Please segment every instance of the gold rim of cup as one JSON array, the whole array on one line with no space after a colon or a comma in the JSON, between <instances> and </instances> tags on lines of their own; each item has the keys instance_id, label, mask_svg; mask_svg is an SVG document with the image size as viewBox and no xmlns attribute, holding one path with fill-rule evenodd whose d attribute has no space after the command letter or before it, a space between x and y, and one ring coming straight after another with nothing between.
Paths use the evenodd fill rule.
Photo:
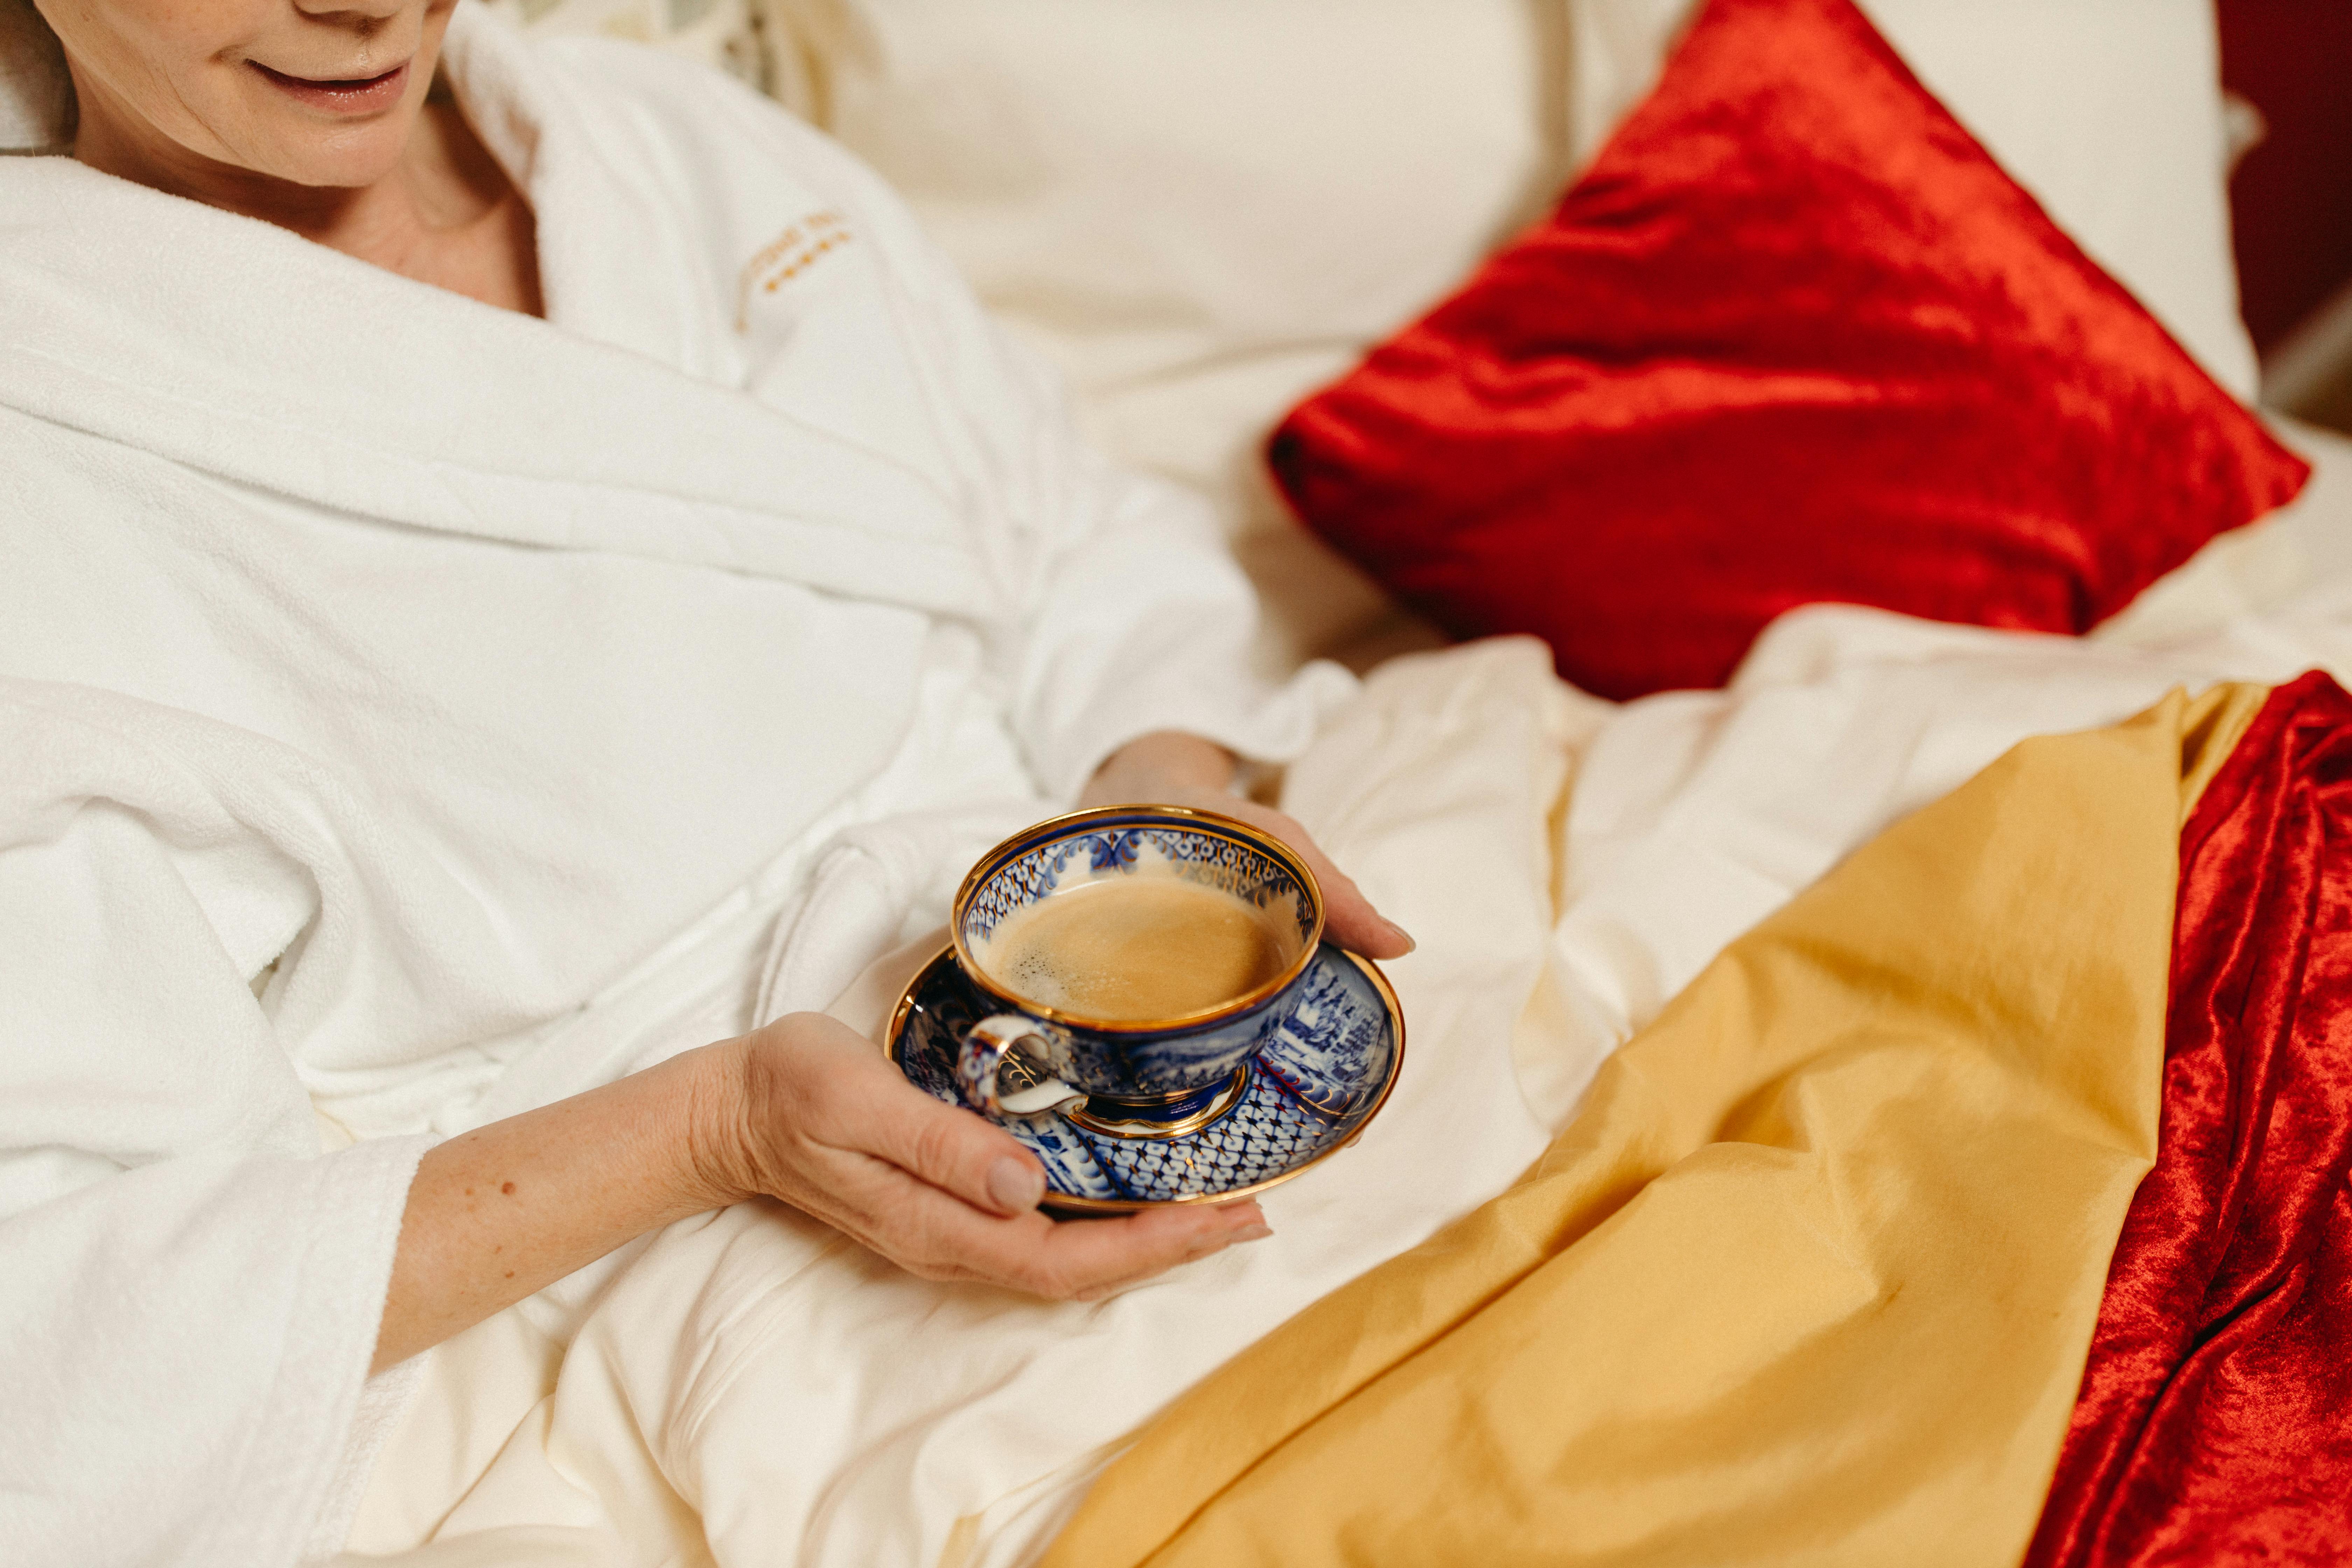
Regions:
<instances>
[{"instance_id":1,"label":"gold rim of cup","mask_svg":"<svg viewBox=\"0 0 2352 1568\"><path fill-rule=\"evenodd\" d=\"M1328 910L1319 882L1303 858L1267 831L1242 819L1203 808L1144 803L1084 809L1045 819L1010 837L981 858L961 884L950 906L950 938L958 966L973 985L1025 1016L1099 1034L1140 1036L1206 1026L1242 1013L1274 996L1298 979L1314 961L1322 944ZM992 978L965 943L964 915L978 889L1013 857L1002 852L1014 840L1034 840L1031 848L1073 836L1087 824L1141 814L1208 823L1277 861L1295 877L1309 899L1315 920L1298 955L1280 973L1244 994L1212 1007L1166 1019L1141 1021L1102 1020L1063 1012L1014 993ZM1177 1090L1171 1098L1199 1091Z\"/></svg>"}]
</instances>

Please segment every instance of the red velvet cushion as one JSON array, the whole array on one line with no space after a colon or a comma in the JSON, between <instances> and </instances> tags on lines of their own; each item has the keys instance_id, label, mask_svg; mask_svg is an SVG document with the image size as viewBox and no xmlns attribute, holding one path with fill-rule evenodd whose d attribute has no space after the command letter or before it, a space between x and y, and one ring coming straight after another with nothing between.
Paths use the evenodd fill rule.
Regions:
<instances>
[{"instance_id":1,"label":"red velvet cushion","mask_svg":"<svg viewBox=\"0 0 2352 1568\"><path fill-rule=\"evenodd\" d=\"M1290 416L1270 445L1274 471L1302 519L1394 592L1458 636L1528 631L1548 639L1567 679L1611 698L1722 683L1770 618L1806 602L1840 601L1996 626L2083 632L2217 535L2290 500L2308 475L2012 182L1916 79L1849 0L1711 0L1646 101L1551 216L1491 261L1463 291Z\"/></svg>"}]
</instances>

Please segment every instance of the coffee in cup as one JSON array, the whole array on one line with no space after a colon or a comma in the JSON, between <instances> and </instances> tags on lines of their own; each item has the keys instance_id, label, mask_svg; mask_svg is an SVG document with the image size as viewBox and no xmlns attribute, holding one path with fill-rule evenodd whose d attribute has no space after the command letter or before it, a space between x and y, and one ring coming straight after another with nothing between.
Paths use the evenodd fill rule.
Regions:
<instances>
[{"instance_id":1,"label":"coffee in cup","mask_svg":"<svg viewBox=\"0 0 2352 1568\"><path fill-rule=\"evenodd\" d=\"M1119 1126L1173 1125L1240 1091L1244 1066L1285 1016L1283 1006L1307 972L1319 945L1325 911L1312 873L1286 845L1238 818L1177 806L1120 806L1071 814L1019 833L983 856L958 893L950 926L958 965L975 988L1003 1009L966 1032L957 1068L966 1103L988 1114L1005 1114L998 1079L1049 1080L1089 1098L1088 1113Z\"/></svg>"},{"instance_id":2,"label":"coffee in cup","mask_svg":"<svg viewBox=\"0 0 2352 1568\"><path fill-rule=\"evenodd\" d=\"M1173 1018L1209 1010L1255 991L1278 975L1290 961L1280 934L1257 908L1221 890L1168 876L1094 882L1023 909L997 931L982 962L992 977L1024 999L1062 1013L1117 1023Z\"/></svg>"}]
</instances>

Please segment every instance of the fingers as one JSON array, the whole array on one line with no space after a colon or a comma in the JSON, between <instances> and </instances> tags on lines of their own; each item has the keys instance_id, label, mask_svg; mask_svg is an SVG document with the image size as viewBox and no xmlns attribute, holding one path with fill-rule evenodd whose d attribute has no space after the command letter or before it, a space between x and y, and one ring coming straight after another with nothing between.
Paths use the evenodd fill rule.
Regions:
<instances>
[{"instance_id":1,"label":"fingers","mask_svg":"<svg viewBox=\"0 0 2352 1568\"><path fill-rule=\"evenodd\" d=\"M1057 1223L1037 1211L1045 1191L1044 1173L1033 1156L1005 1131L978 1116L936 1100L891 1075L849 1132L859 1148L911 1179L905 1188L862 1205L858 1223L877 1232L863 1238L889 1256L903 1247L916 1270L939 1277L980 1279L1053 1299L1093 1298L1243 1241L1272 1234L1254 1201L1213 1207L1189 1205L1112 1220Z\"/></svg>"},{"instance_id":2,"label":"fingers","mask_svg":"<svg viewBox=\"0 0 2352 1568\"><path fill-rule=\"evenodd\" d=\"M879 1071L866 1073L860 1093L847 1105L835 1134L847 1146L876 1156L971 1206L1003 1217L1034 1212L1045 1191L1045 1173L1036 1160L1009 1133L981 1117L937 1100L878 1061Z\"/></svg>"},{"instance_id":3,"label":"fingers","mask_svg":"<svg viewBox=\"0 0 2352 1568\"><path fill-rule=\"evenodd\" d=\"M1315 872L1326 903L1326 938L1342 947L1375 959L1399 959L1415 951L1417 943L1402 927L1381 916L1355 883L1317 850L1292 844Z\"/></svg>"},{"instance_id":4,"label":"fingers","mask_svg":"<svg viewBox=\"0 0 2352 1568\"><path fill-rule=\"evenodd\" d=\"M1057 1223L1039 1209L1045 1177L1035 1160L1005 1130L913 1088L856 1034L827 1018L802 1014L764 1030L765 1091L752 1121L768 1129L761 1190L795 1205L915 1273L935 1279L979 1280L1052 1299L1093 1298L1243 1241L1270 1235L1256 1204L1181 1205L1113 1220Z\"/></svg>"},{"instance_id":5,"label":"fingers","mask_svg":"<svg viewBox=\"0 0 2352 1568\"><path fill-rule=\"evenodd\" d=\"M1114 1219L1055 1222L1038 1213L1006 1221L977 1214L942 1193L919 1190L887 1223L908 1230L911 1255L896 1260L927 1277L982 1281L1051 1300L1097 1300L1188 1262L1208 1258L1234 1245L1271 1236L1255 1203L1161 1209ZM893 1256L887 1236L876 1247Z\"/></svg>"},{"instance_id":6,"label":"fingers","mask_svg":"<svg viewBox=\"0 0 2352 1568\"><path fill-rule=\"evenodd\" d=\"M1339 869L1299 823L1281 812L1252 803L1239 802L1218 808L1249 822L1281 839L1309 866L1323 893L1326 914L1326 938L1340 946L1376 959L1398 959L1415 951L1416 942L1402 927L1381 916L1353 879Z\"/></svg>"},{"instance_id":7,"label":"fingers","mask_svg":"<svg viewBox=\"0 0 2352 1568\"><path fill-rule=\"evenodd\" d=\"M1122 1221L1069 1223L1056 1227L1056 1238L1073 1257L1069 1266L1076 1274L1091 1279L1074 1291L1076 1299L1094 1301L1181 1263L1200 1260L1233 1246L1265 1239L1273 1235L1255 1202L1244 1202L1205 1210L1157 1211ZM1116 1248L1139 1246L1146 1251L1145 1265L1134 1273L1119 1273ZM1132 1227L1129 1237L1103 1238L1099 1234L1123 1224ZM1181 1245L1182 1256L1162 1261L1166 1249Z\"/></svg>"}]
</instances>

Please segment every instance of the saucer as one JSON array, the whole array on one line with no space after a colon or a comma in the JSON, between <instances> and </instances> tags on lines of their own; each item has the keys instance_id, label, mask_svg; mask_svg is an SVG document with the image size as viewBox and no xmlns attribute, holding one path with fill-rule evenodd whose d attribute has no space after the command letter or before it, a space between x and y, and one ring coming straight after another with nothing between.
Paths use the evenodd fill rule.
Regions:
<instances>
[{"instance_id":1,"label":"saucer","mask_svg":"<svg viewBox=\"0 0 2352 1568\"><path fill-rule=\"evenodd\" d=\"M1175 1135L1127 1132L1087 1116L1083 1100L1059 1110L1000 1118L999 1123L1039 1158L1047 1176L1046 1206L1075 1213L1130 1212L1170 1203L1223 1201L1249 1196L1291 1178L1351 1142L1384 1104L1402 1068L1404 1024L1393 991L1371 962L1326 943L1318 951L1286 1015L1206 1121L1194 1121ZM966 983L950 947L943 947L909 984L892 1013L885 1050L912 1083L946 1103L961 1105L953 1071L958 1044L968 1026L998 1009Z\"/></svg>"}]
</instances>

